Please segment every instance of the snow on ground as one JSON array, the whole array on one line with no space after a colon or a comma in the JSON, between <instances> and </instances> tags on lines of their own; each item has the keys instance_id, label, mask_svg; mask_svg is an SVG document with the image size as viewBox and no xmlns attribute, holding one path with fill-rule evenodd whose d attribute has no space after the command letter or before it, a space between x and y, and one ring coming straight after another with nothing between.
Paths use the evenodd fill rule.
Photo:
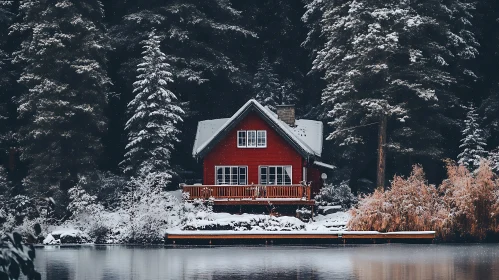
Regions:
<instances>
[{"instance_id":1,"label":"snow on ground","mask_svg":"<svg viewBox=\"0 0 499 280\"><path fill-rule=\"evenodd\" d=\"M322 231L326 230L333 231L345 230L348 222L350 218L350 214L346 212L337 212L331 214L323 215L319 215L313 218L315 220L311 222L306 225L306 231Z\"/></svg>"},{"instance_id":2,"label":"snow on ground","mask_svg":"<svg viewBox=\"0 0 499 280\"><path fill-rule=\"evenodd\" d=\"M46 237L43 241L43 244L47 245L51 245L65 243L86 243L91 239L88 235L79 230L72 228L59 228L51 231Z\"/></svg>"},{"instance_id":3,"label":"snow on ground","mask_svg":"<svg viewBox=\"0 0 499 280\"><path fill-rule=\"evenodd\" d=\"M174 197L179 201L183 201L182 191L180 188L179 190L171 191L168 192L168 194L172 195Z\"/></svg>"},{"instance_id":4,"label":"snow on ground","mask_svg":"<svg viewBox=\"0 0 499 280\"><path fill-rule=\"evenodd\" d=\"M331 213L333 214L315 216L311 222L304 222L297 218L288 216L275 217L267 215L249 214L210 213L202 217L202 219L194 219L186 223L181 229L184 230L222 230L245 231L337 231L346 230L346 225L351 216L345 212Z\"/></svg>"},{"instance_id":5,"label":"snow on ground","mask_svg":"<svg viewBox=\"0 0 499 280\"><path fill-rule=\"evenodd\" d=\"M59 244L61 243L60 239L55 239L52 234L48 234L44 240L43 239L43 244L46 245L54 245Z\"/></svg>"},{"instance_id":6,"label":"snow on ground","mask_svg":"<svg viewBox=\"0 0 499 280\"><path fill-rule=\"evenodd\" d=\"M61 229L53 230L51 234L54 235L58 235L61 237L69 236L74 237L81 235L82 233L80 230L64 228L59 228Z\"/></svg>"}]
</instances>

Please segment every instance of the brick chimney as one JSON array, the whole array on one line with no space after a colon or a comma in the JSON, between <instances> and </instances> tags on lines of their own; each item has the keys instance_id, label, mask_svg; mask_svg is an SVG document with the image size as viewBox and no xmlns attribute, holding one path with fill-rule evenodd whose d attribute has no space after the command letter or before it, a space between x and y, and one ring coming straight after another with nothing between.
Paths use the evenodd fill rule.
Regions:
<instances>
[{"instance_id":1,"label":"brick chimney","mask_svg":"<svg viewBox=\"0 0 499 280\"><path fill-rule=\"evenodd\" d=\"M293 127L295 126L295 109L294 105L277 105L277 114L279 119L290 126Z\"/></svg>"}]
</instances>

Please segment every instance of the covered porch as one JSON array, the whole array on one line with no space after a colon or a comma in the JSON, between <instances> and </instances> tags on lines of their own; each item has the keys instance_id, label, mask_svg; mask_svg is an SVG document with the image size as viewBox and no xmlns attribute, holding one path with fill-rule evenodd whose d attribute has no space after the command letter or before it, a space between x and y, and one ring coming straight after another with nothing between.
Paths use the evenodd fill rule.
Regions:
<instances>
[{"instance_id":1,"label":"covered porch","mask_svg":"<svg viewBox=\"0 0 499 280\"><path fill-rule=\"evenodd\" d=\"M270 203L276 205L314 205L315 201L311 199L311 187L307 185L296 184L294 185L182 185L182 191L189 194L189 200L200 199L207 200L212 198L215 205L266 205Z\"/></svg>"}]
</instances>

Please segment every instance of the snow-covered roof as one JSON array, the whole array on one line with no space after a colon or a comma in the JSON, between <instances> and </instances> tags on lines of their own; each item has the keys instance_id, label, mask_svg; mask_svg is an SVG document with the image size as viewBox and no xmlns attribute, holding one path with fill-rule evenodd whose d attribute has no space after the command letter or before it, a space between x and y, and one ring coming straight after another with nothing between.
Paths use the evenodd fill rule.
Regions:
<instances>
[{"instance_id":1,"label":"snow-covered roof","mask_svg":"<svg viewBox=\"0 0 499 280\"><path fill-rule=\"evenodd\" d=\"M228 118L199 121L193 151L193 156L197 156L218 136L237 120L245 112L252 106L259 112L264 115L269 122L277 127L288 136L291 141L306 153L320 157L322 152L323 140L323 125L320 121L300 119L296 120L296 127L291 127L279 119L275 113L255 100L251 99L242 106L232 117Z\"/></svg>"},{"instance_id":2,"label":"snow-covered roof","mask_svg":"<svg viewBox=\"0 0 499 280\"><path fill-rule=\"evenodd\" d=\"M229 120L229 118L223 118L221 119L217 119L200 121L198 124L194 146L193 151L193 155L196 155L199 147L200 147L205 143Z\"/></svg>"}]
</instances>

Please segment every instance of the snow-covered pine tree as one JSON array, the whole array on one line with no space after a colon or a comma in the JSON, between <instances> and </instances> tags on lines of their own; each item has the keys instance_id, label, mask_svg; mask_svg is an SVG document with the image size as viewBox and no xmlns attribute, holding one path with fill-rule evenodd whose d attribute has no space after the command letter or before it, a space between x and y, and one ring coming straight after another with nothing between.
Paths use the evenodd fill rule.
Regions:
<instances>
[{"instance_id":1,"label":"snow-covered pine tree","mask_svg":"<svg viewBox=\"0 0 499 280\"><path fill-rule=\"evenodd\" d=\"M264 1L245 1L237 3L239 8L242 12L243 19L248 22L248 28L256 32L259 37L251 41L247 44L252 46L251 53L242 57L246 64L259 66L263 60L253 61L253 54L263 53L263 58L271 62L273 73L277 74L281 85L285 93L292 93L295 97L302 98L303 90L307 87L307 83L311 83L310 78L305 76L308 71L309 58L305 50L300 47L301 41L306 32L300 19L301 15L302 5L302 1L274 0L268 0ZM308 103L313 102L317 103L318 100L314 100L317 95L312 98L311 93L307 92L307 98L303 100ZM297 110L303 111L304 104L295 101L287 103L292 103L297 105ZM256 92L252 92L253 96Z\"/></svg>"},{"instance_id":2,"label":"snow-covered pine tree","mask_svg":"<svg viewBox=\"0 0 499 280\"><path fill-rule=\"evenodd\" d=\"M352 147L357 151L369 140L372 130L367 129L344 129L379 121L380 115L389 115L388 148L397 155L414 154L435 159L444 153L445 146L440 127L456 125L454 121L446 115L447 109L455 107L459 100L451 89L465 72L463 60L472 59L477 53L474 33L470 31L470 14L462 10L473 5L461 5L463 1L454 0L444 4L439 1L427 0L422 2L400 1L374 1L340 0L330 1L312 0L307 5L307 12L302 16L310 31L304 44L311 52L314 58L312 72L321 72L326 83L322 96L323 108L334 130L329 137L345 148ZM367 158L361 154L349 153L349 157Z\"/></svg>"},{"instance_id":3,"label":"snow-covered pine tree","mask_svg":"<svg viewBox=\"0 0 499 280\"><path fill-rule=\"evenodd\" d=\"M497 148L489 152L488 160L489 160L492 170L499 174L499 147L497 147Z\"/></svg>"},{"instance_id":4,"label":"snow-covered pine tree","mask_svg":"<svg viewBox=\"0 0 499 280\"><path fill-rule=\"evenodd\" d=\"M2 86L5 81L6 75L6 66L9 56L5 48L6 43L7 39L8 27L10 26L11 20L13 16L9 9L11 1L0 1L0 41L0 82ZM0 116L1 119L1 113Z\"/></svg>"},{"instance_id":5,"label":"snow-covered pine tree","mask_svg":"<svg viewBox=\"0 0 499 280\"><path fill-rule=\"evenodd\" d=\"M12 22L14 15L11 11L13 5L12 1L0 1L0 155L5 155L12 141L12 129L9 123L9 112L8 108L13 105L12 102L12 98L14 94L13 85L15 82L14 76L11 72L10 62L11 58L8 34L8 28Z\"/></svg>"},{"instance_id":6,"label":"snow-covered pine tree","mask_svg":"<svg viewBox=\"0 0 499 280\"><path fill-rule=\"evenodd\" d=\"M10 184L7 177L7 173L4 167L0 165L0 212L7 204L7 203L10 193Z\"/></svg>"},{"instance_id":7,"label":"snow-covered pine tree","mask_svg":"<svg viewBox=\"0 0 499 280\"><path fill-rule=\"evenodd\" d=\"M131 179L128 184L128 191L122 194L121 199L121 212L124 217L128 218L123 234L125 239L129 242L140 242L144 243L161 242L162 238L163 230L179 225L182 211L181 204L177 199L163 189L162 186L168 182L164 177L158 179L155 174L149 174L144 177Z\"/></svg>"},{"instance_id":8,"label":"snow-covered pine tree","mask_svg":"<svg viewBox=\"0 0 499 280\"><path fill-rule=\"evenodd\" d=\"M229 114L234 104L249 96L250 85L252 76L247 69L243 56L245 50L249 47L247 43L253 41L257 37L256 33L246 28L243 13L234 7L235 1L219 0L172 0L170 1L145 1L125 2L126 14L121 22L112 28L112 37L117 50L118 60L122 62L119 77L127 88L121 92L132 92L133 86L127 82L134 79L134 68L141 59L140 44L144 37L152 28L156 28L156 35L163 37L161 45L162 50L167 56L167 61L171 66L171 70L175 84L175 92L182 101L189 101L189 106L186 110L186 119L192 111L198 116L215 116L214 107L220 108L215 114ZM181 143L177 146L188 150L188 146ZM134 97L124 96L123 100L130 100ZM191 138L195 135L187 133L185 137ZM186 120L195 123L200 119ZM195 94L200 91L204 94Z\"/></svg>"},{"instance_id":9,"label":"snow-covered pine tree","mask_svg":"<svg viewBox=\"0 0 499 280\"><path fill-rule=\"evenodd\" d=\"M484 148L486 145L485 141L484 132L479 125L479 117L473 105L468 106L468 111L465 122L465 126L462 132L462 136L460 148L462 152L458 156L458 163L463 165L467 167L471 170L478 168L482 159L487 157L487 153Z\"/></svg>"},{"instance_id":10,"label":"snow-covered pine tree","mask_svg":"<svg viewBox=\"0 0 499 280\"><path fill-rule=\"evenodd\" d=\"M125 173L138 177L144 177L151 174L155 174L167 182L173 174L170 162L171 154L179 132L178 127L184 113L174 93L168 89L168 84L173 82L172 78L171 67L167 62L166 56L160 49L161 39L153 30L143 42L143 60L138 66L138 73L137 80L134 84L134 98L128 105L129 118L125 128L128 134L128 142L124 159L121 164Z\"/></svg>"},{"instance_id":11,"label":"snow-covered pine tree","mask_svg":"<svg viewBox=\"0 0 499 280\"><path fill-rule=\"evenodd\" d=\"M156 28L158 36L163 36L162 48L167 54L167 62L171 64L172 72L176 79L192 82L200 84L208 81L209 76L217 76L217 73L222 72L226 74L231 82L236 83L248 82L243 74L244 65L237 61L228 50L228 44L229 38L242 40L247 37L256 37L255 33L244 28L241 24L241 11L234 8L231 1L221 0L175 0L165 2L157 1L152 3L140 1L131 3L128 9L129 13L124 17L123 21L113 29L113 37L118 47L122 47L126 51L132 50L139 45L142 39L142 34ZM131 59L128 63L135 63ZM127 54L127 60L131 55Z\"/></svg>"},{"instance_id":12,"label":"snow-covered pine tree","mask_svg":"<svg viewBox=\"0 0 499 280\"><path fill-rule=\"evenodd\" d=\"M294 94L291 81L287 81L283 83L280 81L279 76L275 73L271 63L270 64L267 58L263 58L259 63L258 69L253 80L253 92L256 96L255 99L268 108L275 112L277 105L293 104L298 100Z\"/></svg>"},{"instance_id":13,"label":"snow-covered pine tree","mask_svg":"<svg viewBox=\"0 0 499 280\"><path fill-rule=\"evenodd\" d=\"M490 133L488 140L493 147L499 147L499 83L497 79L499 75L499 53L498 49L499 43L499 28L487 28L493 26L498 26L499 22L497 20L499 13L499 1L489 0L479 1L477 8L477 14L480 15L479 20L479 29L482 33L480 44L483 51L477 63L480 67L479 77L485 82L485 87L478 88L481 99L481 103L479 111L482 117L483 128Z\"/></svg>"},{"instance_id":14,"label":"snow-covered pine tree","mask_svg":"<svg viewBox=\"0 0 499 280\"><path fill-rule=\"evenodd\" d=\"M12 7L12 1L6 1L0 0L0 59L0 73L3 75L0 75L0 82L4 82L7 76L4 71L6 71L5 67L10 56L5 49L8 39L8 29L14 16L10 10Z\"/></svg>"},{"instance_id":15,"label":"snow-covered pine tree","mask_svg":"<svg viewBox=\"0 0 499 280\"><path fill-rule=\"evenodd\" d=\"M81 1L77 0L57 0L55 1L20 1L19 14L20 21L11 26L11 34L22 38L20 49L14 53L14 62L23 70L18 82L24 87L17 100L17 109L21 126L17 134L21 145L21 159L28 164L28 174L24 181L25 185L44 195L48 195L57 190L62 194L75 185L79 174L95 171L101 148L100 138L106 127L107 122L103 111L106 106L109 80L106 71L106 52L110 49L103 22L104 14L100 0ZM65 204L60 208L65 210ZM55 201L58 206L60 201Z\"/></svg>"},{"instance_id":16,"label":"snow-covered pine tree","mask_svg":"<svg viewBox=\"0 0 499 280\"><path fill-rule=\"evenodd\" d=\"M255 99L263 105L268 107L272 110L275 111L278 104L277 100L281 90L281 85L279 81L278 75L273 72L272 66L269 62L267 58L263 58L258 64L258 68L253 80L253 90L255 95Z\"/></svg>"}]
</instances>

